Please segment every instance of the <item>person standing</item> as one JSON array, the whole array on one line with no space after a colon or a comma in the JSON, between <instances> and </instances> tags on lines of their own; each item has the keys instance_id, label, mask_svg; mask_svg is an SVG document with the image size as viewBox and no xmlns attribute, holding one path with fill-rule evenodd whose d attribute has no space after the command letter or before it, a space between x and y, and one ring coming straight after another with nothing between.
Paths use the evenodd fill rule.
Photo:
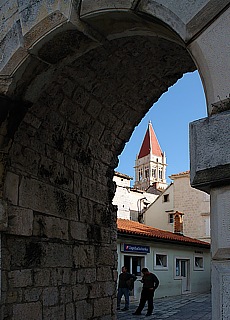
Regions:
<instances>
[{"instance_id":1,"label":"person standing","mask_svg":"<svg viewBox=\"0 0 230 320\"><path fill-rule=\"evenodd\" d=\"M124 295L125 299L125 307L121 310L124 311L129 310L129 286L127 282L128 280L133 279L133 281L135 281L137 277L134 275L130 274L125 266L124 267L123 265L121 274L119 276L118 285L117 304L117 310L120 310L120 305L122 296Z\"/></svg>"},{"instance_id":2,"label":"person standing","mask_svg":"<svg viewBox=\"0 0 230 320\"><path fill-rule=\"evenodd\" d=\"M134 315L141 315L141 311L142 311L145 305L146 301L148 302L148 310L146 316L151 316L151 315L153 311L153 299L155 290L158 288L159 284L159 280L156 275L150 272L149 271L147 268L143 268L142 270L143 276L141 281L143 284L142 293L141 291L141 296L138 308L136 310L133 314Z\"/></svg>"}]
</instances>

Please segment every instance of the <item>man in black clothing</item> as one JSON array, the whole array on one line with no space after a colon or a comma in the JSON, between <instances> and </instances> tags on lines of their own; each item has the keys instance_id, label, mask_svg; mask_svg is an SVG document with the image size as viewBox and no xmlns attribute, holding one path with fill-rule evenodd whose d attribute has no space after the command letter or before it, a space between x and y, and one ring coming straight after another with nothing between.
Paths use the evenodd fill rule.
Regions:
<instances>
[{"instance_id":1,"label":"man in black clothing","mask_svg":"<svg viewBox=\"0 0 230 320\"><path fill-rule=\"evenodd\" d=\"M121 310L124 311L129 310L129 288L127 283L128 279L129 281L132 277L134 281L136 280L136 276L131 274L128 272L126 267L124 265L122 268L122 272L119 276L118 286L117 303L117 310L120 310L120 305L122 296L124 295L125 299L125 307Z\"/></svg>"},{"instance_id":2,"label":"man in black clothing","mask_svg":"<svg viewBox=\"0 0 230 320\"><path fill-rule=\"evenodd\" d=\"M148 301L148 310L146 316L150 316L152 314L153 308L153 301L154 293L157 288L159 285L159 281L156 275L150 272L149 271L147 268L143 268L142 270L143 276L141 281L143 284L139 306L133 314L134 315L141 315L141 311L142 311L145 305L146 301Z\"/></svg>"}]
</instances>

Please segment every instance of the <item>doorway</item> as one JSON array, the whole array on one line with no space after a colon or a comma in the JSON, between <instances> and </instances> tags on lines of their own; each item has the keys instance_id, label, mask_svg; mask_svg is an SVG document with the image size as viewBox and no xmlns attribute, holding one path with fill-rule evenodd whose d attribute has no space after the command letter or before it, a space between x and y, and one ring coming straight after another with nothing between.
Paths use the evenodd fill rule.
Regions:
<instances>
[{"instance_id":1,"label":"doorway","mask_svg":"<svg viewBox=\"0 0 230 320\"><path fill-rule=\"evenodd\" d=\"M136 277L140 279L141 275L141 270L145 265L145 257L141 256L138 256L124 255L124 265L126 266L129 273L136 275ZM134 288L131 292L130 290L130 296L136 296L135 292L137 288L135 288L141 284L136 281L135 280Z\"/></svg>"},{"instance_id":2,"label":"doorway","mask_svg":"<svg viewBox=\"0 0 230 320\"><path fill-rule=\"evenodd\" d=\"M180 278L181 280L181 293L183 294L190 293L191 288L190 283L190 259L176 258L176 278Z\"/></svg>"}]
</instances>

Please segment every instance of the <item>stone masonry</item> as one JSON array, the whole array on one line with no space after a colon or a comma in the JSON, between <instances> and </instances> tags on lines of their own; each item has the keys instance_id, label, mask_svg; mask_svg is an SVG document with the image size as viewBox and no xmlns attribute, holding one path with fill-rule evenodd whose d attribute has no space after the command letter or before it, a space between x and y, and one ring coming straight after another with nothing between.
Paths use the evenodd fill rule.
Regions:
<instances>
[{"instance_id":1,"label":"stone masonry","mask_svg":"<svg viewBox=\"0 0 230 320\"><path fill-rule=\"evenodd\" d=\"M136 126L152 105L186 72L194 71L197 66L202 76L207 96L209 115L213 112L213 103L229 94L228 50L218 50L230 42L225 38L229 33L222 30L228 26L228 1L188 1L152 0L83 1L53 0L27 1L3 0L0 5L0 107L0 166L1 304L0 319L5 320L81 320L85 319L102 320L116 319L116 281L117 277L116 228L116 208L112 204L115 188L113 181L114 169L117 165L118 157ZM217 311L225 315L228 311L224 302ZM222 107L217 105L214 113L223 112ZM216 279L223 274L216 268ZM197 182L197 168L193 174ZM227 297L227 284L223 291Z\"/></svg>"},{"instance_id":2,"label":"stone masonry","mask_svg":"<svg viewBox=\"0 0 230 320\"><path fill-rule=\"evenodd\" d=\"M13 134L8 130L3 140L9 151L5 154L4 183L3 195L7 206L8 226L2 236L2 276L3 280L2 293L2 319L22 320L31 319L62 320L67 319L111 319L115 316L116 276L116 211L112 204L115 189L112 181L113 171L117 164L117 157L136 124L154 101L187 70L194 70L194 65L184 48L163 39L159 42L156 38L146 38L136 37L110 41L106 46L92 50L56 71L49 85L35 102L15 106L15 112L21 112L20 121L12 125ZM49 55L52 41L42 51L46 60L53 64L57 63L56 56ZM7 128L13 119L6 107L7 116L4 120ZM24 91L27 80L24 76L19 91ZM171 55L166 60L163 56L167 50ZM156 62L163 60L164 67ZM23 100L20 92L18 99ZM155 59L148 59L149 54Z\"/></svg>"}]
</instances>

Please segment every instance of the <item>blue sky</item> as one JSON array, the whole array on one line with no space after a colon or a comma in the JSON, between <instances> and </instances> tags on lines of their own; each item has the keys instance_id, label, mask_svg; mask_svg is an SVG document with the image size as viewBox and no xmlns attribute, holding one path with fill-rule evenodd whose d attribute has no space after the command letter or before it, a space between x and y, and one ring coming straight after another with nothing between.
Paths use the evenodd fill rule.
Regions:
<instances>
[{"instance_id":1,"label":"blue sky","mask_svg":"<svg viewBox=\"0 0 230 320\"><path fill-rule=\"evenodd\" d=\"M135 179L134 167L136 155L137 155L140 149L149 121L151 121L162 150L166 152L167 164L168 164L166 172L167 182L170 182L169 175L189 170L189 123L195 120L203 118L207 116L205 95L199 74L196 70L195 72L185 74L174 86L170 87L168 91L162 95L158 101L154 104L150 110L135 129L130 139L119 158L119 164L116 171L129 175Z\"/></svg>"}]
</instances>

